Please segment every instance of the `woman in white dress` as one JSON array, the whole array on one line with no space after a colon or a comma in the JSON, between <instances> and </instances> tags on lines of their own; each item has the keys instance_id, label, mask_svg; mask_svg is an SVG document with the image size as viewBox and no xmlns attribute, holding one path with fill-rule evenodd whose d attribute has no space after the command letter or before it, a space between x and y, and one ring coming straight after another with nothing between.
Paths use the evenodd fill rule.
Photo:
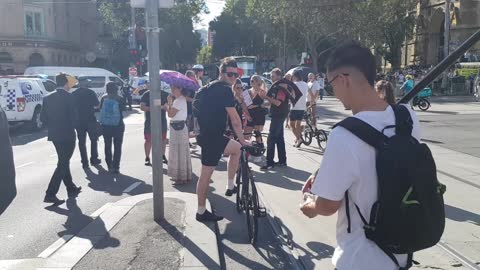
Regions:
<instances>
[{"instance_id":1,"label":"woman in white dress","mask_svg":"<svg viewBox=\"0 0 480 270\"><path fill-rule=\"evenodd\" d=\"M170 119L169 155L168 170L168 175L175 184L184 184L192 181L192 167L189 143L188 128L186 124L187 116L187 102L185 96L186 92L177 86L171 85L172 95L175 97L174 101L172 96L168 96L168 115Z\"/></svg>"}]
</instances>

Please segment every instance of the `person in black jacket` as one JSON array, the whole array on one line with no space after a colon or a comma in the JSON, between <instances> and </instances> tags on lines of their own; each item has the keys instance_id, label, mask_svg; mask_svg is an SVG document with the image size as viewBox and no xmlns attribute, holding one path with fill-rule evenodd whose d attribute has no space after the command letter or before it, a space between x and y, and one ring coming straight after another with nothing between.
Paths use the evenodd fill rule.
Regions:
<instances>
[{"instance_id":1,"label":"person in black jacket","mask_svg":"<svg viewBox=\"0 0 480 270\"><path fill-rule=\"evenodd\" d=\"M83 168L89 168L89 161L86 146L86 140L87 132L90 139L91 149L90 155L91 153L90 161L91 165L98 165L102 162L98 157L98 147L97 121L95 115L95 111L99 106L99 101L95 92L88 88L89 79L83 75L78 78L78 89L72 93L78 114L78 124L76 128L78 139L78 145L80 152Z\"/></svg>"},{"instance_id":2,"label":"person in black jacket","mask_svg":"<svg viewBox=\"0 0 480 270\"><path fill-rule=\"evenodd\" d=\"M9 135L9 127L7 118L4 112L0 106L0 215L6 210L15 197L17 192L15 182L15 168L12 148Z\"/></svg>"},{"instance_id":3,"label":"person in black jacket","mask_svg":"<svg viewBox=\"0 0 480 270\"><path fill-rule=\"evenodd\" d=\"M69 198L75 198L80 192L82 187L77 187L73 182L70 170L70 160L74 152L76 139L75 132L75 127L78 119L72 94L68 92L70 88L68 84L67 75L63 73L56 76L56 82L59 87L56 91L51 93L43 99L43 105L41 115L41 120L48 129L48 140L53 143L57 153L58 159L57 167L50 181L45 197L44 202L48 203L61 204L65 200L60 200L56 195L58 192L61 181L66 186Z\"/></svg>"}]
</instances>

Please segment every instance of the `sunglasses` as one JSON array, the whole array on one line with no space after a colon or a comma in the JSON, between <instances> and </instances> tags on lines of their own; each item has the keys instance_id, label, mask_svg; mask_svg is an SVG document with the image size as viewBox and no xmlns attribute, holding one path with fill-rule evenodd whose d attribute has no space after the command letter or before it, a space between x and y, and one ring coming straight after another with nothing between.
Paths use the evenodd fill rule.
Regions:
<instances>
[{"instance_id":1,"label":"sunglasses","mask_svg":"<svg viewBox=\"0 0 480 270\"><path fill-rule=\"evenodd\" d=\"M328 85L330 85L341 75L345 76L349 76L351 74L345 73L340 73L342 74L338 74L335 76L334 77L332 80L328 81L327 82Z\"/></svg>"},{"instance_id":2,"label":"sunglasses","mask_svg":"<svg viewBox=\"0 0 480 270\"><path fill-rule=\"evenodd\" d=\"M229 77L233 77L238 78L239 76L239 74L235 72L224 72L224 74L225 74Z\"/></svg>"}]
</instances>

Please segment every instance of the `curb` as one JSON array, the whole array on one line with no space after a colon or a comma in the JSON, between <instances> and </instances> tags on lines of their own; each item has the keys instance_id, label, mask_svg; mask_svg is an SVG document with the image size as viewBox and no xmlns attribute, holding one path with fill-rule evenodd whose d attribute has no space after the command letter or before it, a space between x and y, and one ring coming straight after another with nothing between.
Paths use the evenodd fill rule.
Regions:
<instances>
[{"instance_id":1,"label":"curb","mask_svg":"<svg viewBox=\"0 0 480 270\"><path fill-rule=\"evenodd\" d=\"M93 247L97 243L103 239L138 203L153 198L153 193L148 193L125 198L114 203L107 203L92 214L94 220L82 229L78 234L65 236L59 239L46 249L36 258L12 260L4 260L0 261L0 269L4 270L17 269L55 269L60 270L72 269ZM184 201L186 205L184 220L185 226L184 237L180 251L181 261L180 269L220 269L220 261L214 224L203 224L195 220L196 206L196 198L195 194L176 192L165 192L163 197L179 199ZM211 208L209 201L207 200L207 209Z\"/></svg>"}]
</instances>

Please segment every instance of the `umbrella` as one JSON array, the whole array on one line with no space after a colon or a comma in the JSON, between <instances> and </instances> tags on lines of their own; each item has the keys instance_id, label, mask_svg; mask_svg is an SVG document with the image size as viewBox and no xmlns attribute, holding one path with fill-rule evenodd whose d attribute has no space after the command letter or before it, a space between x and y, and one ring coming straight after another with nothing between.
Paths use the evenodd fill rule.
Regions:
<instances>
[{"instance_id":1,"label":"umbrella","mask_svg":"<svg viewBox=\"0 0 480 270\"><path fill-rule=\"evenodd\" d=\"M277 94L281 90L285 91L292 104L295 105L296 103L300 98L303 94L302 93L299 89L296 84L286 79L281 79L273 84L267 93L267 96L274 98L276 98Z\"/></svg>"},{"instance_id":2,"label":"umbrella","mask_svg":"<svg viewBox=\"0 0 480 270\"><path fill-rule=\"evenodd\" d=\"M187 90L197 91L200 88L198 84L199 83L194 80L189 78L181 73L180 73L176 71L164 70L160 70L160 80L170 85L173 85L181 88Z\"/></svg>"},{"instance_id":3,"label":"umbrella","mask_svg":"<svg viewBox=\"0 0 480 270\"><path fill-rule=\"evenodd\" d=\"M293 72L299 70L301 73L302 78L304 81L308 81L308 74L311 73L315 73L315 72L312 68L305 66L300 66L293 68L289 70L286 74L294 75L293 74Z\"/></svg>"}]
</instances>

